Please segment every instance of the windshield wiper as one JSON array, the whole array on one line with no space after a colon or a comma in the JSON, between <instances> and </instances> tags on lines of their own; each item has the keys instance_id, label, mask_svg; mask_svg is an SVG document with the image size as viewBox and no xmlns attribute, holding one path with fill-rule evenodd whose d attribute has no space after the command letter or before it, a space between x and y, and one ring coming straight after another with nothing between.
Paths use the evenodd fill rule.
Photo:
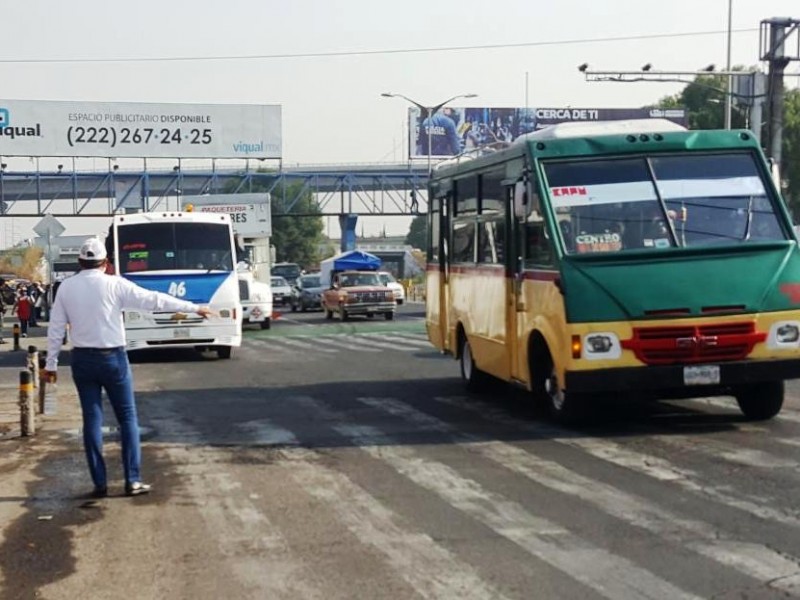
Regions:
<instances>
[{"instance_id":1,"label":"windshield wiper","mask_svg":"<svg viewBox=\"0 0 800 600\"><path fill-rule=\"evenodd\" d=\"M215 270L224 270L222 271L228 270L225 264L231 253L226 252L221 259L205 272L208 274Z\"/></svg>"},{"instance_id":2,"label":"windshield wiper","mask_svg":"<svg viewBox=\"0 0 800 600\"><path fill-rule=\"evenodd\" d=\"M752 209L753 203L753 197L752 195L748 197L747 212L747 220L743 237L743 241L749 240L751 232L752 221L753 213Z\"/></svg>"}]
</instances>

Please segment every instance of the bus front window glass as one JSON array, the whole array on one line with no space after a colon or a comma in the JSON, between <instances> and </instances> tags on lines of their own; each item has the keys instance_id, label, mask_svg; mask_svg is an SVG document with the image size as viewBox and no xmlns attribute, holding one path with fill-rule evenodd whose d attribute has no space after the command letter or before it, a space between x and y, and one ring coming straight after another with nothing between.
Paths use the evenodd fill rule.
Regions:
<instances>
[{"instance_id":1,"label":"bus front window glass","mask_svg":"<svg viewBox=\"0 0 800 600\"><path fill-rule=\"evenodd\" d=\"M566 254L602 253L649 247L662 248L674 245L668 228L664 226L664 213L657 196L644 158L628 159L570 161L546 164L545 171L550 200L557 216L561 241Z\"/></svg>"},{"instance_id":2,"label":"bus front window glass","mask_svg":"<svg viewBox=\"0 0 800 600\"><path fill-rule=\"evenodd\" d=\"M123 226L118 227L121 272L176 270L194 270L199 269L233 271L233 258L231 254L230 234L227 225L203 223L149 223Z\"/></svg>"},{"instance_id":3,"label":"bus front window glass","mask_svg":"<svg viewBox=\"0 0 800 600\"><path fill-rule=\"evenodd\" d=\"M693 156L671 156L651 159L659 191L668 209L668 215L673 225L680 244L686 246L697 246L788 239L781 227L779 219L769 199L752 155L743 153Z\"/></svg>"}]
</instances>

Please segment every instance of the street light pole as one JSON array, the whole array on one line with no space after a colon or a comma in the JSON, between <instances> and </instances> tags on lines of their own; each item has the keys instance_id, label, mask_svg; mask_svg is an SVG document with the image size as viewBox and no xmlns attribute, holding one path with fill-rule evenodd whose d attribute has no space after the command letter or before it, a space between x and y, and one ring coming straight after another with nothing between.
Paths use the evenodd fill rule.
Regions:
<instances>
[{"instance_id":1,"label":"street light pole","mask_svg":"<svg viewBox=\"0 0 800 600\"><path fill-rule=\"evenodd\" d=\"M472 98L477 97L477 94L470 93L468 94L460 94L452 97L434 106L425 106L403 94L393 93L382 93L381 97L397 97L402 98L420 109L421 113L427 113L426 119L428 123L427 129L428 147L427 155L428 159L428 174L432 173L432 118L434 114L451 101L462 98Z\"/></svg>"},{"instance_id":2,"label":"street light pole","mask_svg":"<svg viewBox=\"0 0 800 600\"><path fill-rule=\"evenodd\" d=\"M732 4L733 0L728 0L728 16L727 39L727 65L726 69L729 73L727 76L727 92L725 104L725 129L731 129L732 121L732 111L733 79L732 75L730 74L731 66L731 44L732 22Z\"/></svg>"}]
</instances>

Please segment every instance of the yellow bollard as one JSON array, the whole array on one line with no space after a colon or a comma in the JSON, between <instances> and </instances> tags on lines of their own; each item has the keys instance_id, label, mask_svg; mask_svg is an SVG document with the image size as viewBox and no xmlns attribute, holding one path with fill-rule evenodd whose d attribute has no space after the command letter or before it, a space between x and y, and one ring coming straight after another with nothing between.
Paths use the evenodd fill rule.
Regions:
<instances>
[{"instance_id":1,"label":"yellow bollard","mask_svg":"<svg viewBox=\"0 0 800 600\"><path fill-rule=\"evenodd\" d=\"M20 422L21 436L25 437L30 436L35 434L35 419L33 403L33 387L31 371L25 370L19 372L19 392Z\"/></svg>"}]
</instances>

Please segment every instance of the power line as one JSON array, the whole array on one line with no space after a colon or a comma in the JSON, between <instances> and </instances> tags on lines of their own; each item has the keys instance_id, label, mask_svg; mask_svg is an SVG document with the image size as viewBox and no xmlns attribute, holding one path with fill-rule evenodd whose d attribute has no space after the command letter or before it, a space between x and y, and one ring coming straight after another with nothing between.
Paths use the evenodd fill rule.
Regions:
<instances>
[{"instance_id":1,"label":"power line","mask_svg":"<svg viewBox=\"0 0 800 600\"><path fill-rule=\"evenodd\" d=\"M728 34L726 30L652 34L533 42L495 44L443 47L422 47L402 49L389 49L270 54L256 55L233 55L168 57L110 58L62 58L20 59L0 59L0 64L52 64L75 63L124 63L212 61L293 59L406 54L468 51L555 46L645 40L710 36ZM732 33L746 33L758 31L757 28L734 29Z\"/></svg>"}]
</instances>

